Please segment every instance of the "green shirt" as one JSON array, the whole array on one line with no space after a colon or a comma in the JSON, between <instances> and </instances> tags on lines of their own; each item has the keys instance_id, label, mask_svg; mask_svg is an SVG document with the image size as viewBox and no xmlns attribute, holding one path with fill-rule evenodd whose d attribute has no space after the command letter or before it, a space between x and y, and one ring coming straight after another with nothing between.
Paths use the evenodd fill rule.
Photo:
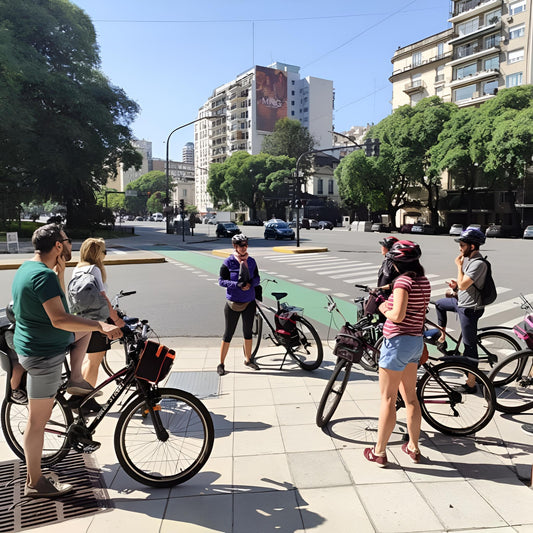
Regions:
<instances>
[{"instance_id":1,"label":"green shirt","mask_svg":"<svg viewBox=\"0 0 533 533\"><path fill-rule=\"evenodd\" d=\"M66 299L55 272L39 261L25 261L16 273L12 286L12 293L16 323L14 338L14 343L17 354L23 356L34 356L51 357L67 351L67 347L74 341L74 333L54 328L43 306L45 302L55 297L60 296L66 312L69 312Z\"/></svg>"}]
</instances>

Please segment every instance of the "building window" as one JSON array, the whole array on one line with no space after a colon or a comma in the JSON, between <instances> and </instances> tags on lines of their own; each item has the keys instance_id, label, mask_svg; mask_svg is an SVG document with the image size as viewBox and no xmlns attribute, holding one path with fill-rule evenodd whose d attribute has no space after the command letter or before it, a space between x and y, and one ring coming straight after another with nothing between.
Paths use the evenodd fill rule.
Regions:
<instances>
[{"instance_id":1,"label":"building window","mask_svg":"<svg viewBox=\"0 0 533 533\"><path fill-rule=\"evenodd\" d=\"M459 89L454 90L454 101L460 101L470 99L475 97L476 91L476 85L472 84L465 87L457 88Z\"/></svg>"},{"instance_id":2,"label":"building window","mask_svg":"<svg viewBox=\"0 0 533 533\"><path fill-rule=\"evenodd\" d=\"M424 98L424 96L423 92L419 92L410 96L410 105L413 106L415 105Z\"/></svg>"},{"instance_id":3,"label":"building window","mask_svg":"<svg viewBox=\"0 0 533 533\"><path fill-rule=\"evenodd\" d=\"M507 64L511 64L520 61L524 59L524 48L523 48L511 51L508 52Z\"/></svg>"},{"instance_id":4,"label":"building window","mask_svg":"<svg viewBox=\"0 0 533 533\"><path fill-rule=\"evenodd\" d=\"M519 13L524 12L526 9L526 0L519 0L521 1L514 2L509 5L509 14L511 15L515 15Z\"/></svg>"},{"instance_id":5,"label":"building window","mask_svg":"<svg viewBox=\"0 0 533 533\"><path fill-rule=\"evenodd\" d=\"M411 87L418 87L422 86L422 75L420 74L415 74L411 76Z\"/></svg>"},{"instance_id":6,"label":"building window","mask_svg":"<svg viewBox=\"0 0 533 533\"><path fill-rule=\"evenodd\" d=\"M506 86L507 88L522 85L522 72L518 72L520 73L516 73L506 76Z\"/></svg>"},{"instance_id":7,"label":"building window","mask_svg":"<svg viewBox=\"0 0 533 533\"><path fill-rule=\"evenodd\" d=\"M486 14L485 17L485 23L486 25L493 24L497 23L501 18L501 8Z\"/></svg>"},{"instance_id":8,"label":"building window","mask_svg":"<svg viewBox=\"0 0 533 533\"><path fill-rule=\"evenodd\" d=\"M493 81L487 82L483 84L483 95L493 95L497 94L498 88L498 82L499 81L495 80Z\"/></svg>"},{"instance_id":9,"label":"building window","mask_svg":"<svg viewBox=\"0 0 533 533\"><path fill-rule=\"evenodd\" d=\"M437 58L440 58L444 56L444 43L438 43L437 48Z\"/></svg>"},{"instance_id":10,"label":"building window","mask_svg":"<svg viewBox=\"0 0 533 533\"><path fill-rule=\"evenodd\" d=\"M476 62L471 64L460 67L455 68L455 74L454 79L459 80L471 75L475 74L477 71L477 66Z\"/></svg>"},{"instance_id":11,"label":"building window","mask_svg":"<svg viewBox=\"0 0 533 533\"><path fill-rule=\"evenodd\" d=\"M291 102L292 107L293 106L295 105L295 101L293 99Z\"/></svg>"},{"instance_id":12,"label":"building window","mask_svg":"<svg viewBox=\"0 0 533 533\"><path fill-rule=\"evenodd\" d=\"M317 182L317 195L323 195L323 179L318 179Z\"/></svg>"},{"instance_id":13,"label":"building window","mask_svg":"<svg viewBox=\"0 0 533 533\"><path fill-rule=\"evenodd\" d=\"M435 89L435 94L440 97L442 98L442 95L444 91L444 86L440 86Z\"/></svg>"},{"instance_id":14,"label":"building window","mask_svg":"<svg viewBox=\"0 0 533 533\"><path fill-rule=\"evenodd\" d=\"M474 32L478 30L479 26L479 20L477 17L460 24L457 25L458 36L464 36Z\"/></svg>"},{"instance_id":15,"label":"building window","mask_svg":"<svg viewBox=\"0 0 533 533\"><path fill-rule=\"evenodd\" d=\"M484 41L485 43L484 49L488 49L493 48L498 46L500 42L501 38L501 34L491 34L493 35L487 36Z\"/></svg>"},{"instance_id":16,"label":"building window","mask_svg":"<svg viewBox=\"0 0 533 533\"><path fill-rule=\"evenodd\" d=\"M293 96L295 95L295 91L293 89L291 92L292 97Z\"/></svg>"},{"instance_id":17,"label":"building window","mask_svg":"<svg viewBox=\"0 0 533 533\"><path fill-rule=\"evenodd\" d=\"M472 42L474 43L470 43L456 47L454 51L454 59L459 59L473 54L478 52L479 47L477 42Z\"/></svg>"},{"instance_id":18,"label":"building window","mask_svg":"<svg viewBox=\"0 0 533 533\"><path fill-rule=\"evenodd\" d=\"M509 29L509 38L510 40L522 37L525 35L525 25L523 22L522 24L514 26Z\"/></svg>"},{"instance_id":19,"label":"building window","mask_svg":"<svg viewBox=\"0 0 533 533\"><path fill-rule=\"evenodd\" d=\"M330 179L328 181L328 193L329 195L333 195L334 193L334 180Z\"/></svg>"},{"instance_id":20,"label":"building window","mask_svg":"<svg viewBox=\"0 0 533 533\"><path fill-rule=\"evenodd\" d=\"M436 74L435 81L436 83L444 81L445 77L444 70L445 72L445 68L442 64L442 66L439 66L436 70Z\"/></svg>"},{"instance_id":21,"label":"building window","mask_svg":"<svg viewBox=\"0 0 533 533\"><path fill-rule=\"evenodd\" d=\"M484 61L484 70L498 69L499 67L499 56L495 56Z\"/></svg>"},{"instance_id":22,"label":"building window","mask_svg":"<svg viewBox=\"0 0 533 533\"><path fill-rule=\"evenodd\" d=\"M418 66L422 64L422 53L420 52L414 52L412 56L412 66L414 67Z\"/></svg>"},{"instance_id":23,"label":"building window","mask_svg":"<svg viewBox=\"0 0 533 533\"><path fill-rule=\"evenodd\" d=\"M293 111L291 111L291 116L294 116L295 114L295 112Z\"/></svg>"}]
</instances>

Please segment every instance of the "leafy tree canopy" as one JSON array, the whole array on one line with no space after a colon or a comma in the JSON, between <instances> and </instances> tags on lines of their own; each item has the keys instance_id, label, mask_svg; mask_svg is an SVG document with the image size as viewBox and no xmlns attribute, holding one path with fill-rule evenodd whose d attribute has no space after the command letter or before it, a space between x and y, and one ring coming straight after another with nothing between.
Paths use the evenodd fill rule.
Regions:
<instances>
[{"instance_id":1,"label":"leafy tree canopy","mask_svg":"<svg viewBox=\"0 0 533 533\"><path fill-rule=\"evenodd\" d=\"M162 203L166 195L166 176L165 172L159 171L151 171L130 182L126 187L126 191L136 191L138 196L126 196L124 204L126 210L131 213L161 212L163 207Z\"/></svg>"},{"instance_id":2,"label":"leafy tree canopy","mask_svg":"<svg viewBox=\"0 0 533 533\"><path fill-rule=\"evenodd\" d=\"M50 198L66 204L68 224L75 225L95 202L94 194L110 175L114 175L120 160L126 169L132 166L140 167L141 157L131 144L130 124L138 112L138 105L126 97L124 90L111 85L99 69L100 61L94 28L88 16L78 7L66 0L0 0L0 187L9 188L15 182L20 196Z\"/></svg>"}]
</instances>

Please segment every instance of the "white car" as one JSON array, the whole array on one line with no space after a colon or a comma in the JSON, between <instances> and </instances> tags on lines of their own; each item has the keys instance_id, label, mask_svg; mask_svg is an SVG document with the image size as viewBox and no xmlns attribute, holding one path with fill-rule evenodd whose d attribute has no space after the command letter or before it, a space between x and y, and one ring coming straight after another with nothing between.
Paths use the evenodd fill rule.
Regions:
<instances>
[{"instance_id":1,"label":"white car","mask_svg":"<svg viewBox=\"0 0 533 533\"><path fill-rule=\"evenodd\" d=\"M153 220L156 222L163 222L164 218L162 213L155 213L151 216L153 216Z\"/></svg>"},{"instance_id":2,"label":"white car","mask_svg":"<svg viewBox=\"0 0 533 533\"><path fill-rule=\"evenodd\" d=\"M449 234L449 235L454 236L460 236L463 230L463 225L461 224L454 224L450 227Z\"/></svg>"}]
</instances>

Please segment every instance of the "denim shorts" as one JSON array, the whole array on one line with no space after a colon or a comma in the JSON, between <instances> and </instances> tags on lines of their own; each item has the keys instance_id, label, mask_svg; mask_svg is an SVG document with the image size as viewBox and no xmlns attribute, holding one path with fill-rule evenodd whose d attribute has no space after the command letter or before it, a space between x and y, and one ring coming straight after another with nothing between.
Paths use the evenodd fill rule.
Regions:
<instances>
[{"instance_id":1,"label":"denim shorts","mask_svg":"<svg viewBox=\"0 0 533 533\"><path fill-rule=\"evenodd\" d=\"M399 335L388 339L385 338L381 348L380 354L379 367L397 371L403 371L409 363L418 363L422 354L423 348L423 336Z\"/></svg>"},{"instance_id":2,"label":"denim shorts","mask_svg":"<svg viewBox=\"0 0 533 533\"><path fill-rule=\"evenodd\" d=\"M65 352L51 357L33 356L19 356L19 361L27 372L27 390L28 398L33 399L41 399L54 398L61 383L61 379L63 363L68 352Z\"/></svg>"}]
</instances>

